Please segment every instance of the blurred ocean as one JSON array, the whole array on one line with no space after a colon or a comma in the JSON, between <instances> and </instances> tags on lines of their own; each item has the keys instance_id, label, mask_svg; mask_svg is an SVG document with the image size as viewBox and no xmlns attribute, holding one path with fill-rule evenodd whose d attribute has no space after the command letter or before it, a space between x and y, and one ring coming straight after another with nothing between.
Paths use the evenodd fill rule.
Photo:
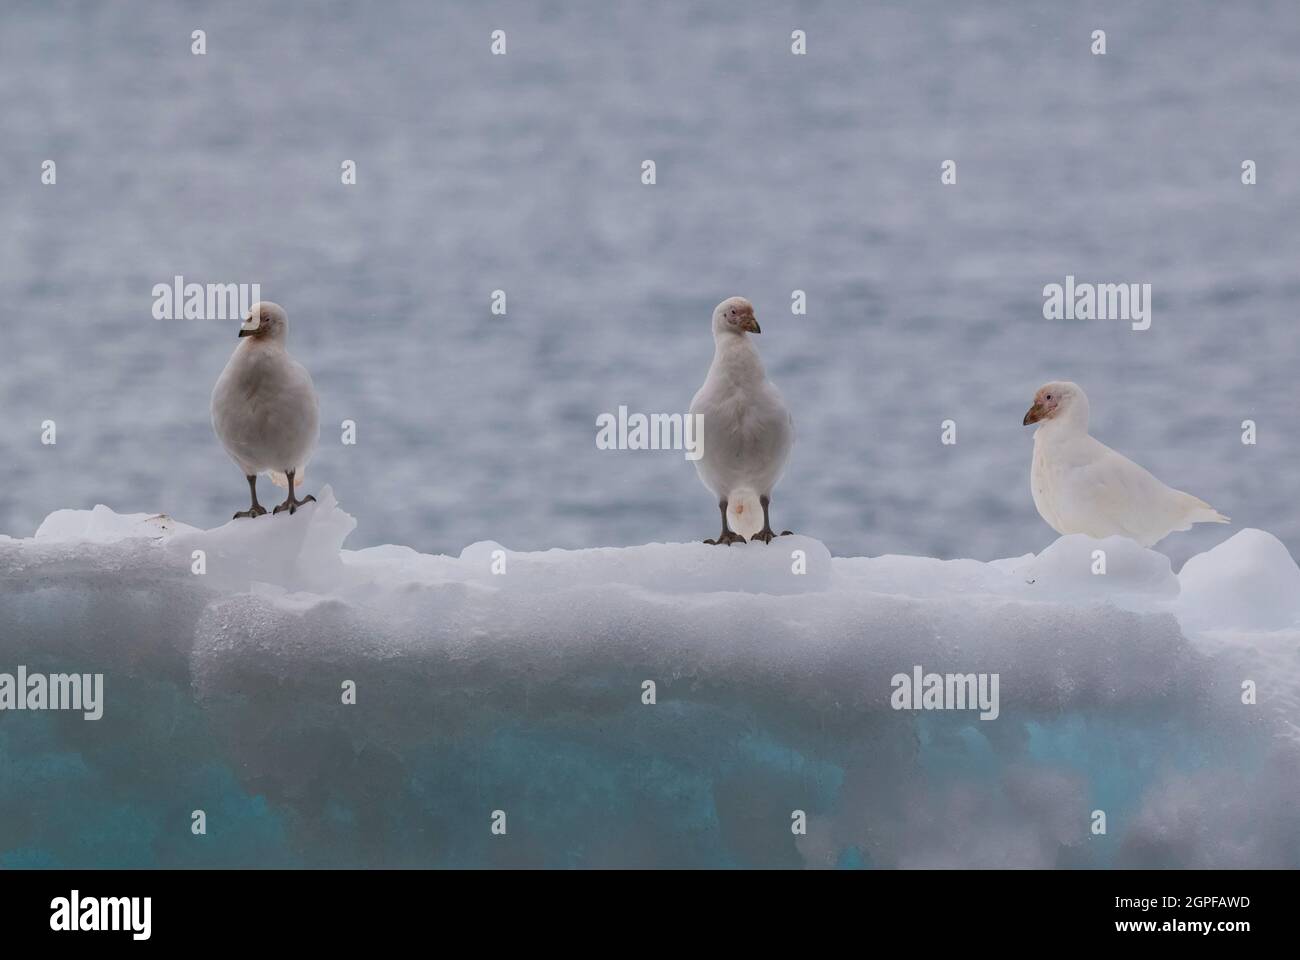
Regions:
<instances>
[{"instance_id":1,"label":"blurred ocean","mask_svg":"<svg viewBox=\"0 0 1300 960\"><path fill-rule=\"evenodd\" d=\"M191 282L256 282L290 313L290 350L310 368L321 394L323 434L305 489L328 483L359 524L348 546L393 542L445 553L489 537L519 550L696 539L716 533L716 506L680 453L597 451L594 420L603 411L684 412L711 361L710 310L723 297L743 293L757 305L762 355L795 414L796 452L773 503L774 524L823 539L837 555L903 553L990 558L1040 550L1056 536L1037 516L1027 487L1032 433L1020 420L1041 381L1074 378L1090 393L1096 436L1233 517L1233 527L1202 527L1162 543L1176 564L1249 524L1277 533L1300 556L1297 301L1300 297L1300 8L1291 2L996 3L411 3L225 4L7 2L0 31L0 295L7 306L0 360L0 532L28 536L49 511L105 503L120 511L165 511L192 525L215 526L246 505L246 486L209 427L208 395L234 344L237 322L153 320L151 288L179 274ZM1123 321L1044 321L1041 288L1072 273L1079 281L1153 284L1153 327L1137 334ZM508 56L488 55L491 30L507 31ZM808 32L808 55L790 55L792 29ZM957 186L939 185L944 159L958 162ZM508 315L490 314L492 290L507 291ZM940 423L957 421L958 444L940 445ZM358 185L340 185L340 163L357 162ZM790 314L793 289L807 291L808 315ZM1258 421L1258 445L1239 442L1245 418ZM1107 30L1107 56L1088 51L1095 28ZM191 30L207 31L207 55L191 55ZM1258 186L1240 184L1244 159L1258 163ZM357 422L358 445L340 444L342 420ZM43 420L57 421L57 446L39 443ZM57 161L57 186L40 184L43 160ZM656 161L658 184L640 184L642 160Z\"/></svg>"}]
</instances>

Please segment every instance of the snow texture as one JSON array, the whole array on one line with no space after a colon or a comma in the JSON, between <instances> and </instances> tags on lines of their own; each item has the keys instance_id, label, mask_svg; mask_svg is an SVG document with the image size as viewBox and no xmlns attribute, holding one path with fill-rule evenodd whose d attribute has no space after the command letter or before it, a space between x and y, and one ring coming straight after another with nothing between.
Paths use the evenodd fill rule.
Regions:
<instances>
[{"instance_id":1,"label":"snow texture","mask_svg":"<svg viewBox=\"0 0 1300 960\"><path fill-rule=\"evenodd\" d=\"M29 539L0 538L0 670L104 672L103 719L46 711L0 712L0 866L718 866L1041 867L1064 866L1300 867L1300 569L1277 538L1246 528L1174 573L1166 557L1121 538L1062 537L1040 553L986 563L913 557L833 558L819 541L798 535L727 548L692 543L525 553L480 541L456 557L423 555L403 546L342 549L355 524L327 487L303 510L200 530L165 517L61 509ZM990 721L969 710L893 710L891 677L923 671L999 674L1000 713ZM190 833L194 809L206 811L208 835ZM506 811L507 834L491 834L492 811ZM794 810L807 813L806 836L791 831ZM356 705L342 703L343 682L356 682ZM655 681L656 703L642 703L645 680ZM1094 834L1095 811L1104 811L1106 833ZM1244 682L1254 683L1256 703L1243 703Z\"/></svg>"}]
</instances>

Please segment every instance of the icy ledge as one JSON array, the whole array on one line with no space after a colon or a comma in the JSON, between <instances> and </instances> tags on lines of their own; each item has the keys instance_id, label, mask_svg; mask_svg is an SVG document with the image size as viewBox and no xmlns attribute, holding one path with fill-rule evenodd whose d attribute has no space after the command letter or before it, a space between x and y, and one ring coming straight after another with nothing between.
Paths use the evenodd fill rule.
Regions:
<instances>
[{"instance_id":1,"label":"icy ledge","mask_svg":"<svg viewBox=\"0 0 1300 960\"><path fill-rule=\"evenodd\" d=\"M65 509L49 516L31 540L0 537L0 668L105 673L105 718L92 723L49 713L0 714L0 797L0 809L48 811L0 826L0 865L449 865L1300 866L1300 570L1276 537L1247 528L1173 573L1166 558L1123 539L1060 538L1040 554L986 563L906 557L832 558L820 541L800 536L724 549L693 543L519 554L487 541L451 558L389 545L352 552L341 547L355 524L326 488L300 513L237 521L203 532L167 518ZM922 672L998 675L997 719L969 710L895 710L893 677ZM203 808L223 832L221 842L196 841L188 830L190 809ZM508 835L490 834L491 811L508 813ZM806 812L807 835L791 832L794 810ZM340 703L344 681L356 683L356 705Z\"/></svg>"}]
</instances>

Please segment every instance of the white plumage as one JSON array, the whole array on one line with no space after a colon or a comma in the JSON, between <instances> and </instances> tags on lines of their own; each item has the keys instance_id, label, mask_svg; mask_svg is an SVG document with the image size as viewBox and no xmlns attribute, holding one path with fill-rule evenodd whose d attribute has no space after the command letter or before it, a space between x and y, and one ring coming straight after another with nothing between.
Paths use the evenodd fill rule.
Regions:
<instances>
[{"instance_id":1,"label":"white plumage","mask_svg":"<svg viewBox=\"0 0 1300 960\"><path fill-rule=\"evenodd\" d=\"M1040 388L1023 422L1041 424L1035 434L1031 478L1033 500L1042 518L1060 534L1084 534L1099 539L1114 535L1128 537L1148 548L1171 533L1186 530L1198 522L1228 523L1228 519L1200 499L1164 484L1147 470L1096 440L1088 434L1089 404L1081 387L1071 382L1051 382Z\"/></svg>"},{"instance_id":2,"label":"white plumage","mask_svg":"<svg viewBox=\"0 0 1300 960\"><path fill-rule=\"evenodd\" d=\"M211 401L212 424L226 451L249 479L253 499L252 508L235 516L257 516L266 511L256 503L255 476L269 472L276 484L289 487L289 498L275 510L287 509L294 513L297 506L314 498L295 499L294 488L317 443L319 432L318 398L308 371L286 352L287 318L282 308L268 301L253 305L240 331L241 340L215 385Z\"/></svg>"},{"instance_id":3,"label":"white plumage","mask_svg":"<svg viewBox=\"0 0 1300 960\"><path fill-rule=\"evenodd\" d=\"M706 380L691 402L690 413L703 415L702 456L695 462L701 480L720 502L724 530L716 543L729 543L742 538L755 538L770 542L774 534L768 522L766 504L788 461L793 442L793 420L779 392L768 379L750 333L761 333L749 301L735 296L719 304L711 317L716 350Z\"/></svg>"}]
</instances>

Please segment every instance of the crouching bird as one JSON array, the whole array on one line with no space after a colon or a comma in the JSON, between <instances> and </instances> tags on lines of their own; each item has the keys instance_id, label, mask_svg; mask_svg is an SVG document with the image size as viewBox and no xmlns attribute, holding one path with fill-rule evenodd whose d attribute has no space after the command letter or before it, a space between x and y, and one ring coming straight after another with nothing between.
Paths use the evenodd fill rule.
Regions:
<instances>
[{"instance_id":1,"label":"crouching bird","mask_svg":"<svg viewBox=\"0 0 1300 960\"><path fill-rule=\"evenodd\" d=\"M778 390L767 377L751 334L761 334L751 303L742 297L732 297L717 305L711 319L716 351L705 381L691 403L690 414L702 416L702 455L694 462L702 482L716 496L722 519L721 534L705 543L729 545L750 538L769 543L775 537L768 514L772 493L788 462L794 438L792 418Z\"/></svg>"},{"instance_id":2,"label":"crouching bird","mask_svg":"<svg viewBox=\"0 0 1300 960\"><path fill-rule=\"evenodd\" d=\"M319 410L317 394L308 371L286 352L287 317L280 305L264 300L251 306L238 333L241 340L215 385L211 400L212 425L225 450L245 474L251 495L251 508L235 513L234 518L257 517L267 513L257 500L256 482L258 473L269 473L274 484L288 487L288 498L273 509L275 514L287 509L291 513L315 497L296 498L295 488L319 438Z\"/></svg>"},{"instance_id":3,"label":"crouching bird","mask_svg":"<svg viewBox=\"0 0 1300 960\"><path fill-rule=\"evenodd\" d=\"M1033 501L1043 519L1060 534L1084 534L1099 539L1114 535L1125 536L1148 548L1172 532L1186 530L1198 522L1227 523L1229 519L1195 496L1167 486L1147 470L1096 440L1089 433L1089 402L1083 390L1076 383L1056 381L1039 388L1022 424L1041 424L1036 431L1030 479Z\"/></svg>"}]
</instances>

